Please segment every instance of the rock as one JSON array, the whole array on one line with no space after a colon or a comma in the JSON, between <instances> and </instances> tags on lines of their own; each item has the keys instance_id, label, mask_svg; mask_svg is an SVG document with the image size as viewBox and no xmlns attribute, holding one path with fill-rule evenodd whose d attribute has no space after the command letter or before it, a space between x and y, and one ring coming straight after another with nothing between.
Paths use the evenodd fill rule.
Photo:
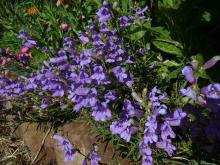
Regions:
<instances>
[{"instance_id":1,"label":"rock","mask_svg":"<svg viewBox=\"0 0 220 165\"><path fill-rule=\"evenodd\" d=\"M66 124L58 129L62 131L64 136L70 140L74 144L76 148L80 149L81 152L86 155L90 152L93 144L96 143L99 148L98 152L102 159L102 164L121 165L127 165L132 164L127 160L123 159L119 156L118 152L115 151L113 146L109 144L108 145L98 138L97 139L96 134L91 132L91 127L87 122L83 121L73 121L73 122ZM68 162L64 162L64 155L59 145L55 140L51 138L55 130L52 130L49 134L46 139L43 147L39 155L37 160L34 162L38 163L45 164L51 163L49 164L64 165L81 165L84 159L84 157L78 153L77 153L74 161ZM47 131L41 128L38 128L38 123L24 123L20 125L17 131L18 136L24 140L25 145L30 149L32 161L37 153L39 149Z\"/></svg>"}]
</instances>

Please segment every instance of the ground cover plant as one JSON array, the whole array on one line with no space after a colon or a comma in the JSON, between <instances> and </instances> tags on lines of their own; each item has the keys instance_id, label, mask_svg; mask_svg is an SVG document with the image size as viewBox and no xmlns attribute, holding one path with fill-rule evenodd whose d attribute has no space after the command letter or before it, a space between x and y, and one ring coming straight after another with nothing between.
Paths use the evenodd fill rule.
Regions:
<instances>
[{"instance_id":1,"label":"ground cover plant","mask_svg":"<svg viewBox=\"0 0 220 165\"><path fill-rule=\"evenodd\" d=\"M66 122L82 117L93 125L99 135L116 146L123 158L128 158L135 164L219 164L220 119L219 121L220 88L218 72L220 60L218 42L219 28L218 1L207 2L203 0L187 1L182 0L116 1L112 0L106 1L51 1L17 1L13 4L7 1L0 2L3 10L0 14L0 26L2 30L0 44L0 58L2 75L0 79L0 94L1 118L5 119L9 115L14 115L19 122L26 121L48 123L56 127ZM80 153L86 157L82 164L101 164L101 158L97 153L98 149L95 145L90 153L81 153L69 140L57 133L52 137L59 142L64 152L66 162L73 160L76 152ZM10 13L10 17L5 16Z\"/></svg>"}]
</instances>

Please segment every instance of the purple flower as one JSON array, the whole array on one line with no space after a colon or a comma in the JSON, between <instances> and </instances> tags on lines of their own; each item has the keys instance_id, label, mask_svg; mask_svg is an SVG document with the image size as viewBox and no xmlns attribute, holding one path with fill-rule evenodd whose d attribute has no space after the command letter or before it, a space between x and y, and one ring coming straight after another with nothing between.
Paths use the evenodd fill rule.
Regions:
<instances>
[{"instance_id":1,"label":"purple flower","mask_svg":"<svg viewBox=\"0 0 220 165\"><path fill-rule=\"evenodd\" d=\"M46 53L50 52L50 49L47 47L45 46L41 48L42 52Z\"/></svg>"},{"instance_id":2,"label":"purple flower","mask_svg":"<svg viewBox=\"0 0 220 165\"><path fill-rule=\"evenodd\" d=\"M42 101L41 108L44 109L45 109L51 105L51 101L48 99L43 99Z\"/></svg>"},{"instance_id":3,"label":"purple flower","mask_svg":"<svg viewBox=\"0 0 220 165\"><path fill-rule=\"evenodd\" d=\"M102 41L102 38L100 34L96 33L92 35L93 43L94 46L98 46L104 44Z\"/></svg>"},{"instance_id":4,"label":"purple flower","mask_svg":"<svg viewBox=\"0 0 220 165\"><path fill-rule=\"evenodd\" d=\"M64 48L67 47L71 48L75 48L75 44L73 40L71 40L73 39L69 37L65 37L64 40L63 46Z\"/></svg>"},{"instance_id":5,"label":"purple flower","mask_svg":"<svg viewBox=\"0 0 220 165\"><path fill-rule=\"evenodd\" d=\"M148 116L147 118L147 122L145 123L145 127L149 128L150 129L156 130L158 126L157 119L155 115L151 115L153 116Z\"/></svg>"},{"instance_id":6,"label":"purple flower","mask_svg":"<svg viewBox=\"0 0 220 165\"><path fill-rule=\"evenodd\" d=\"M124 100L123 105L122 111L123 110L121 117L122 116L121 118L127 119L130 118L137 117L139 120L142 116L143 118L144 112L139 108L141 107L137 104L132 104L129 100L125 99L127 100Z\"/></svg>"},{"instance_id":7,"label":"purple flower","mask_svg":"<svg viewBox=\"0 0 220 165\"><path fill-rule=\"evenodd\" d=\"M170 124L168 125L175 126L180 126L181 124L182 119L186 117L187 115L187 113L182 111L182 109L178 109L174 111L174 112L167 115L164 120Z\"/></svg>"},{"instance_id":8,"label":"purple flower","mask_svg":"<svg viewBox=\"0 0 220 165\"><path fill-rule=\"evenodd\" d=\"M153 165L153 161L151 148L148 146L148 143L146 143L143 141L142 140L139 144L139 150L142 155L142 165Z\"/></svg>"},{"instance_id":9,"label":"purple flower","mask_svg":"<svg viewBox=\"0 0 220 165\"><path fill-rule=\"evenodd\" d=\"M144 132L144 142L147 143L153 143L158 141L158 137L156 133L156 130L151 130L153 129L146 128Z\"/></svg>"},{"instance_id":10,"label":"purple flower","mask_svg":"<svg viewBox=\"0 0 220 165\"><path fill-rule=\"evenodd\" d=\"M91 88L90 91L87 96L87 107L92 107L96 105L97 99L97 94L98 96L96 88Z\"/></svg>"},{"instance_id":11,"label":"purple flower","mask_svg":"<svg viewBox=\"0 0 220 165\"><path fill-rule=\"evenodd\" d=\"M125 16L121 16L123 17L120 17L120 27L123 27L121 28L126 27L131 25L129 17Z\"/></svg>"},{"instance_id":12,"label":"purple flower","mask_svg":"<svg viewBox=\"0 0 220 165\"><path fill-rule=\"evenodd\" d=\"M104 97L106 101L104 102L110 103L108 102L115 101L117 99L116 95L116 91L115 90L111 90L107 92Z\"/></svg>"},{"instance_id":13,"label":"purple flower","mask_svg":"<svg viewBox=\"0 0 220 165\"><path fill-rule=\"evenodd\" d=\"M187 97L192 99L195 100L197 99L197 96L195 92L189 87L185 88L187 89L184 88L180 90L180 92L183 96L187 96Z\"/></svg>"},{"instance_id":14,"label":"purple flower","mask_svg":"<svg viewBox=\"0 0 220 165\"><path fill-rule=\"evenodd\" d=\"M167 106L165 104L161 104L161 101L164 101L169 99L167 93L162 93L161 90L157 89L157 87L154 87L151 91L148 96L149 101L153 104L152 105L151 109L154 115L165 115L167 112Z\"/></svg>"},{"instance_id":15,"label":"purple flower","mask_svg":"<svg viewBox=\"0 0 220 165\"><path fill-rule=\"evenodd\" d=\"M151 91L148 96L148 98L154 105L154 102L158 107L160 104L160 103L157 105L157 102L165 100L168 100L169 99L167 93L162 93L161 90L157 89L157 87L154 87Z\"/></svg>"},{"instance_id":16,"label":"purple flower","mask_svg":"<svg viewBox=\"0 0 220 165\"><path fill-rule=\"evenodd\" d=\"M99 22L103 23L101 22L106 22L112 18L110 17L112 17L110 12L109 9L110 6L106 5L108 4L103 4L103 7L99 9L96 13L97 14L97 18L99 21Z\"/></svg>"},{"instance_id":17,"label":"purple flower","mask_svg":"<svg viewBox=\"0 0 220 165\"><path fill-rule=\"evenodd\" d=\"M83 161L82 165L87 165L87 160L86 157Z\"/></svg>"},{"instance_id":18,"label":"purple flower","mask_svg":"<svg viewBox=\"0 0 220 165\"><path fill-rule=\"evenodd\" d=\"M22 42L22 46L30 48L33 48L37 46L37 45L36 41L35 41L31 39L27 40Z\"/></svg>"},{"instance_id":19,"label":"purple flower","mask_svg":"<svg viewBox=\"0 0 220 165\"><path fill-rule=\"evenodd\" d=\"M155 115L165 115L167 112L167 106L165 104L161 104L161 105L153 107L152 110Z\"/></svg>"},{"instance_id":20,"label":"purple flower","mask_svg":"<svg viewBox=\"0 0 220 165\"><path fill-rule=\"evenodd\" d=\"M89 64L92 60L90 56L91 56L91 52L87 49L86 48L80 56L80 65L83 66Z\"/></svg>"},{"instance_id":21,"label":"purple flower","mask_svg":"<svg viewBox=\"0 0 220 165\"><path fill-rule=\"evenodd\" d=\"M132 126L131 121L132 120L123 120L125 121L120 120L122 121L118 121L112 122L111 126L110 124L110 129L113 135L114 134L119 134L121 138L128 142L131 139L132 135L138 132L138 127Z\"/></svg>"},{"instance_id":22,"label":"purple flower","mask_svg":"<svg viewBox=\"0 0 220 165\"><path fill-rule=\"evenodd\" d=\"M22 46L25 47L31 48L36 47L37 44L36 41L33 40L30 35L25 32L24 29L21 29L19 32L19 34L17 38L20 39L24 39L22 43Z\"/></svg>"},{"instance_id":23,"label":"purple flower","mask_svg":"<svg viewBox=\"0 0 220 165\"><path fill-rule=\"evenodd\" d=\"M204 69L208 69L212 67L220 60L220 56L215 56L213 57L204 64L203 67Z\"/></svg>"},{"instance_id":24,"label":"purple flower","mask_svg":"<svg viewBox=\"0 0 220 165\"><path fill-rule=\"evenodd\" d=\"M90 90L90 88L85 88L81 86L80 86L76 88L74 92L74 94L75 94L79 96L87 96L89 94Z\"/></svg>"},{"instance_id":25,"label":"purple flower","mask_svg":"<svg viewBox=\"0 0 220 165\"><path fill-rule=\"evenodd\" d=\"M96 151L92 151L89 156L89 157L91 160L91 165L99 165L100 161L101 163L101 158Z\"/></svg>"},{"instance_id":26,"label":"purple flower","mask_svg":"<svg viewBox=\"0 0 220 165\"><path fill-rule=\"evenodd\" d=\"M76 103L73 109L73 111L74 111L78 112L81 108L85 107L89 108L90 106L90 108L96 106L97 98L97 90L95 88L87 89L89 88L84 88L78 87L80 88L76 88L74 91L70 91L70 93L68 97L70 99L74 102Z\"/></svg>"},{"instance_id":27,"label":"purple flower","mask_svg":"<svg viewBox=\"0 0 220 165\"><path fill-rule=\"evenodd\" d=\"M172 129L170 124L168 123L170 122L165 121L161 126L160 131L161 129L161 137L164 141L165 140L169 137L171 138L175 138L176 135L175 134Z\"/></svg>"},{"instance_id":28,"label":"purple flower","mask_svg":"<svg viewBox=\"0 0 220 165\"><path fill-rule=\"evenodd\" d=\"M86 33L82 33L79 37L80 40L85 44L89 42L89 38L88 38Z\"/></svg>"},{"instance_id":29,"label":"purple flower","mask_svg":"<svg viewBox=\"0 0 220 165\"><path fill-rule=\"evenodd\" d=\"M66 139L63 137L57 134L54 134L52 138L56 140L57 140L57 141L60 145L62 149L64 152L64 160L65 162L74 160L76 151L75 150L73 146L68 139Z\"/></svg>"},{"instance_id":30,"label":"purple flower","mask_svg":"<svg viewBox=\"0 0 220 165\"><path fill-rule=\"evenodd\" d=\"M64 94L64 90L60 89L56 90L52 95L54 97L62 97Z\"/></svg>"},{"instance_id":31,"label":"purple flower","mask_svg":"<svg viewBox=\"0 0 220 165\"><path fill-rule=\"evenodd\" d=\"M220 115L220 84L211 84L206 87L203 87L201 90L201 94L205 95L203 96L205 97L200 97L200 102L204 105L205 105L211 109L215 114Z\"/></svg>"},{"instance_id":32,"label":"purple flower","mask_svg":"<svg viewBox=\"0 0 220 165\"><path fill-rule=\"evenodd\" d=\"M151 155L147 156L143 156L142 159L142 165L153 165L153 159Z\"/></svg>"},{"instance_id":33,"label":"purple flower","mask_svg":"<svg viewBox=\"0 0 220 165\"><path fill-rule=\"evenodd\" d=\"M158 136L156 132L158 125L156 118L156 116L149 116L146 123L145 124L144 136L144 140L143 140L145 144L157 142L158 138Z\"/></svg>"},{"instance_id":34,"label":"purple flower","mask_svg":"<svg viewBox=\"0 0 220 165\"><path fill-rule=\"evenodd\" d=\"M65 55L63 56L58 57L50 58L50 62L56 64L67 62L67 56Z\"/></svg>"},{"instance_id":35,"label":"purple flower","mask_svg":"<svg viewBox=\"0 0 220 165\"><path fill-rule=\"evenodd\" d=\"M186 66L182 69L182 73L187 81L188 81L192 84L194 85L196 83L196 79L195 79L193 71L191 67L190 66Z\"/></svg>"},{"instance_id":36,"label":"purple flower","mask_svg":"<svg viewBox=\"0 0 220 165\"><path fill-rule=\"evenodd\" d=\"M133 9L136 15L138 15L137 19L138 18L141 19L145 19L146 18L144 13L146 13L144 12L148 10L148 6L146 6L146 7L142 9L139 7L137 7Z\"/></svg>"},{"instance_id":37,"label":"purple flower","mask_svg":"<svg viewBox=\"0 0 220 165\"><path fill-rule=\"evenodd\" d=\"M19 30L19 34L17 38L20 39L27 39L25 40L29 39L32 39L29 34L24 31L24 29L20 29L22 30Z\"/></svg>"},{"instance_id":38,"label":"purple flower","mask_svg":"<svg viewBox=\"0 0 220 165\"><path fill-rule=\"evenodd\" d=\"M168 154L170 156L172 156L173 153L176 149L176 147L171 144L171 140L170 139L166 139L164 140L158 141L156 144L158 148L164 149Z\"/></svg>"},{"instance_id":39,"label":"purple flower","mask_svg":"<svg viewBox=\"0 0 220 165\"><path fill-rule=\"evenodd\" d=\"M120 82L125 83L130 89L132 86L133 82L131 78L132 78L132 75L127 73L126 74L126 69L124 67L118 66L116 68L115 66L112 70L115 76L118 80Z\"/></svg>"},{"instance_id":40,"label":"purple flower","mask_svg":"<svg viewBox=\"0 0 220 165\"><path fill-rule=\"evenodd\" d=\"M111 119L112 116L111 113L110 109L107 107L107 103L104 102L102 103L95 104L97 105L93 107L92 110L93 110L92 115L96 121L105 121Z\"/></svg>"},{"instance_id":41,"label":"purple flower","mask_svg":"<svg viewBox=\"0 0 220 165\"><path fill-rule=\"evenodd\" d=\"M139 145L139 150L142 155L149 156L152 154L151 148L149 147L148 143L146 143L143 141L141 141Z\"/></svg>"},{"instance_id":42,"label":"purple flower","mask_svg":"<svg viewBox=\"0 0 220 165\"><path fill-rule=\"evenodd\" d=\"M100 85L101 84L108 84L109 82L110 81L106 81L106 75L104 71L104 68L101 66L95 66L93 69L94 74L91 76L92 81L96 84Z\"/></svg>"},{"instance_id":43,"label":"purple flower","mask_svg":"<svg viewBox=\"0 0 220 165\"><path fill-rule=\"evenodd\" d=\"M201 89L201 93L203 94L208 98L216 99L220 98L220 84L216 83L217 84L211 84L206 87L204 87Z\"/></svg>"},{"instance_id":44,"label":"purple flower","mask_svg":"<svg viewBox=\"0 0 220 165\"><path fill-rule=\"evenodd\" d=\"M146 11L148 10L148 6L146 6L146 7L142 9L138 8L133 9L136 11L136 14L141 15Z\"/></svg>"}]
</instances>

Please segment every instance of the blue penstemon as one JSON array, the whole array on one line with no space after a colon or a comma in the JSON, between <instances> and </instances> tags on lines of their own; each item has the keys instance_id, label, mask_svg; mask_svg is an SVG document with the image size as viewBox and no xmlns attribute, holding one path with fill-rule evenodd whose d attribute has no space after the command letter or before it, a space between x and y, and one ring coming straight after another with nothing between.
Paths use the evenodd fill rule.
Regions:
<instances>
[{"instance_id":1,"label":"blue penstemon","mask_svg":"<svg viewBox=\"0 0 220 165\"><path fill-rule=\"evenodd\" d=\"M149 165L153 164L152 152L151 148L152 144L156 145L156 147L162 149L167 152L167 153L170 157L174 152L176 148L171 142L172 139L175 138L176 134L174 132L172 128L174 126L180 126L181 124L181 120L187 116L187 114L180 109L177 109L173 112L166 112L168 111L168 107L163 103L164 100L168 100L169 99L167 94L166 93L162 93L161 90L157 89L157 87L154 87L149 94L148 97L151 106L149 112L147 112L148 116L146 121L145 123L144 136L142 141L140 141L139 148L141 154L143 155L142 160L142 164L145 165Z\"/></svg>"}]
</instances>

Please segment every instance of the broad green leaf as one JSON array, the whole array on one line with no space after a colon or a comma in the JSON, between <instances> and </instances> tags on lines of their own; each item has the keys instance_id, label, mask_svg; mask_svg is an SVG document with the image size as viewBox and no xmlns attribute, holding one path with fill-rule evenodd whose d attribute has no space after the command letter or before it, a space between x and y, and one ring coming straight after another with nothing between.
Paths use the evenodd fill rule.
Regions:
<instances>
[{"instance_id":1,"label":"broad green leaf","mask_svg":"<svg viewBox=\"0 0 220 165\"><path fill-rule=\"evenodd\" d=\"M146 30L139 27L135 27L132 31L130 37L131 40L138 40L144 37L144 36L146 32Z\"/></svg>"},{"instance_id":2,"label":"broad green leaf","mask_svg":"<svg viewBox=\"0 0 220 165\"><path fill-rule=\"evenodd\" d=\"M170 54L178 56L182 56L183 54L183 48L181 44L179 42L170 40L158 39L154 39L152 42L155 47L164 52Z\"/></svg>"},{"instance_id":3,"label":"broad green leaf","mask_svg":"<svg viewBox=\"0 0 220 165\"><path fill-rule=\"evenodd\" d=\"M152 27L151 29L154 35L160 38L167 39L167 40L171 40L170 33L165 27L157 26L159 27Z\"/></svg>"}]
</instances>

